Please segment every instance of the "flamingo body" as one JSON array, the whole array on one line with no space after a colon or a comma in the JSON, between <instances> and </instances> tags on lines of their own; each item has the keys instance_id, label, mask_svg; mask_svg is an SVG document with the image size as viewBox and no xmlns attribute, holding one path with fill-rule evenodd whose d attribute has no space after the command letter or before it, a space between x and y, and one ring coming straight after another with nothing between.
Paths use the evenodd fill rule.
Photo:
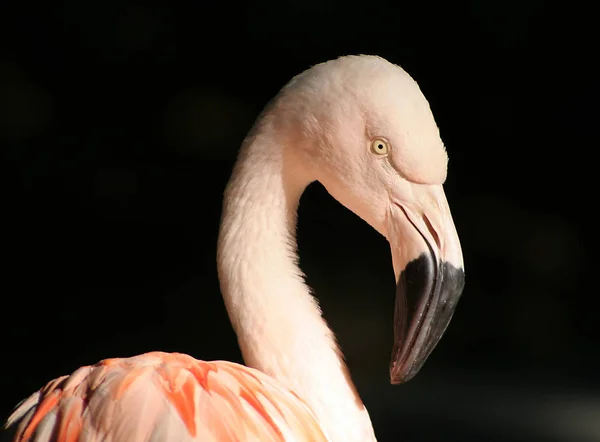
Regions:
<instances>
[{"instance_id":1,"label":"flamingo body","mask_svg":"<svg viewBox=\"0 0 600 442\"><path fill-rule=\"evenodd\" d=\"M184 354L153 352L127 358L106 359L92 366L81 367L69 376L62 376L50 382L19 405L8 420L8 425L16 424L14 441L91 442L100 441L107 442L125 441L132 442L163 441L232 441L314 441L328 441L310 410L299 397L260 371L227 361L201 361Z\"/></svg>"}]
</instances>

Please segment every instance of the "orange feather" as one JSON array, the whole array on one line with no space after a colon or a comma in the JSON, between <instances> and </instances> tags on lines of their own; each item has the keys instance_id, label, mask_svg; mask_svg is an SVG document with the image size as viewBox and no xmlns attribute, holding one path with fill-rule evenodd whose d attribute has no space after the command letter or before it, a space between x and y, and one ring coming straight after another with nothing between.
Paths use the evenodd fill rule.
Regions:
<instances>
[{"instance_id":1,"label":"orange feather","mask_svg":"<svg viewBox=\"0 0 600 442\"><path fill-rule=\"evenodd\" d=\"M293 435L299 441L321 442L327 440L313 414L297 395L283 388L272 379L258 371L238 364L223 361L207 362L194 359L186 355L152 352L129 358L104 360L93 366L82 367L71 375L53 380L40 390L38 399L24 401L8 420L8 427L17 427L14 442L34 442L38 433L51 434L50 441L55 442L119 441L146 442L147 438L159 433L165 440L237 442L241 440L284 442L288 439L283 435ZM142 416L143 411L129 404L140 404L150 411Z\"/></svg>"}]
</instances>

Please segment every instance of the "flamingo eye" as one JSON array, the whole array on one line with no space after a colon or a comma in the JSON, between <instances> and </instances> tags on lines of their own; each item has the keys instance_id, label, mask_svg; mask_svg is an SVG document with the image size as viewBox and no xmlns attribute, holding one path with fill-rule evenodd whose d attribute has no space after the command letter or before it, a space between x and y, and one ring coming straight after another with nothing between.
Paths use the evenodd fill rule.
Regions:
<instances>
[{"instance_id":1,"label":"flamingo eye","mask_svg":"<svg viewBox=\"0 0 600 442\"><path fill-rule=\"evenodd\" d=\"M376 155L383 156L388 154L390 149L387 141L381 138L375 138L371 143L371 148L372 152L376 154Z\"/></svg>"}]
</instances>

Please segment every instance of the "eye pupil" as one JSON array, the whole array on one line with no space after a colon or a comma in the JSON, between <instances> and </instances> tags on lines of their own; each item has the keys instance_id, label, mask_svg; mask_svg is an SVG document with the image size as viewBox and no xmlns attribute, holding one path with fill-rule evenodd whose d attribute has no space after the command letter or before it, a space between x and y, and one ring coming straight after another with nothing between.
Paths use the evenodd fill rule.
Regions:
<instances>
[{"instance_id":1,"label":"eye pupil","mask_svg":"<svg viewBox=\"0 0 600 442\"><path fill-rule=\"evenodd\" d=\"M375 139L373 140L372 140L370 148L373 153L383 156L388 154L389 147L387 143L384 139Z\"/></svg>"}]
</instances>

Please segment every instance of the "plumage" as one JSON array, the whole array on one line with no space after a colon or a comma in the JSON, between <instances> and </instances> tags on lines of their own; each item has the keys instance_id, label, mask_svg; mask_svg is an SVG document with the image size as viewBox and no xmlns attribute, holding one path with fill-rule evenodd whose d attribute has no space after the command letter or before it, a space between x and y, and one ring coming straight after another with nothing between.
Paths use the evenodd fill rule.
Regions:
<instances>
[{"instance_id":1,"label":"plumage","mask_svg":"<svg viewBox=\"0 0 600 442\"><path fill-rule=\"evenodd\" d=\"M370 417L353 383L338 345L299 269L295 234L298 203L304 190L312 181L320 181L331 195L389 239L397 285L390 380L393 384L407 381L418 372L449 323L465 282L461 247L442 185L446 177L447 155L428 103L416 83L404 70L377 56L349 56L316 65L292 79L262 113L243 143L225 193L217 249L217 265L223 299L247 367L223 361L203 362L186 355L155 352L124 359L109 359L52 381L19 405L7 423L17 442L132 442L193 441L372 442L376 440Z\"/></svg>"},{"instance_id":2,"label":"plumage","mask_svg":"<svg viewBox=\"0 0 600 442\"><path fill-rule=\"evenodd\" d=\"M184 354L153 352L129 358L104 360L93 366L82 367L69 376L64 376L50 382L19 405L6 423L10 426L21 419L15 434L15 441L95 442L110 442L122 441L139 442L171 440L232 442L239 441L327 441L314 416L302 400L268 376L254 369L226 361L204 362Z\"/></svg>"}]
</instances>

